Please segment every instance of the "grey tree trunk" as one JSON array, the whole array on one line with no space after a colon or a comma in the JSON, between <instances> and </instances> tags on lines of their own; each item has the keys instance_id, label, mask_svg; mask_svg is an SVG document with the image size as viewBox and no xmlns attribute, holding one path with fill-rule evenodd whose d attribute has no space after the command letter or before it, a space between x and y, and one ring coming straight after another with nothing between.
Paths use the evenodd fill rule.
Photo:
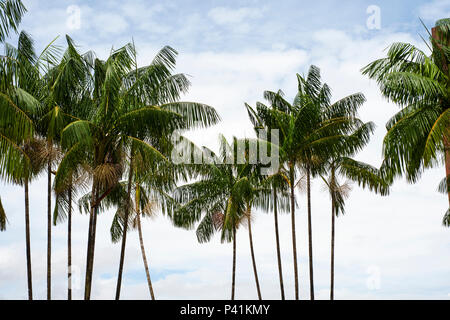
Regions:
<instances>
[{"instance_id":1,"label":"grey tree trunk","mask_svg":"<svg viewBox=\"0 0 450 320\"><path fill-rule=\"evenodd\" d=\"M31 254L31 249L30 232L29 209L29 197L28 180L29 179L25 178L24 186L25 200L25 223L26 245L26 250L27 270L27 274L28 294L28 298L29 300L33 300L32 286L32 277Z\"/></svg>"},{"instance_id":2,"label":"grey tree trunk","mask_svg":"<svg viewBox=\"0 0 450 320\"><path fill-rule=\"evenodd\" d=\"M94 180L91 193L91 203L89 223L88 232L87 251L86 266L85 285L85 289L84 300L90 300L92 280L93 266L93 251L95 235L96 215L96 208L97 192L96 183Z\"/></svg>"},{"instance_id":3,"label":"grey tree trunk","mask_svg":"<svg viewBox=\"0 0 450 320\"><path fill-rule=\"evenodd\" d=\"M259 301L260 300L262 300L258 276L256 263L254 251L251 226L250 212L251 208L249 206L248 208L248 217L247 215L248 220L248 224L249 238L251 254L252 261L254 274L257 291Z\"/></svg>"},{"instance_id":4,"label":"grey tree trunk","mask_svg":"<svg viewBox=\"0 0 450 320\"><path fill-rule=\"evenodd\" d=\"M334 258L335 238L335 206L334 197L332 194L332 205L331 216L332 214L331 221L331 270L330 289L330 300L334 300Z\"/></svg>"},{"instance_id":5,"label":"grey tree trunk","mask_svg":"<svg viewBox=\"0 0 450 320\"><path fill-rule=\"evenodd\" d=\"M52 224L51 201L51 162L52 161L48 160L47 167L48 183L47 188L47 242L47 300L51 300L51 228Z\"/></svg>"},{"instance_id":6,"label":"grey tree trunk","mask_svg":"<svg viewBox=\"0 0 450 320\"><path fill-rule=\"evenodd\" d=\"M68 200L69 204L68 215L68 234L67 243L68 249L67 247L68 261L68 300L72 300L72 262L71 245L72 235L71 237L72 227L72 187L71 185L69 189Z\"/></svg>"},{"instance_id":7,"label":"grey tree trunk","mask_svg":"<svg viewBox=\"0 0 450 320\"><path fill-rule=\"evenodd\" d=\"M293 250L294 271L295 291L295 299L298 300L299 298L299 290L298 277L297 254L296 242L295 219L295 204L294 183L295 185L294 176L294 169L292 164L290 167L290 189L291 211L291 226Z\"/></svg>"},{"instance_id":8,"label":"grey tree trunk","mask_svg":"<svg viewBox=\"0 0 450 320\"><path fill-rule=\"evenodd\" d=\"M144 245L142 230L141 225L140 212L138 212L137 215L137 222L139 237L141 251L145 270L146 274L149 291L151 296L152 300L155 300L155 297L152 285L149 269L147 261L146 256Z\"/></svg>"},{"instance_id":9,"label":"grey tree trunk","mask_svg":"<svg viewBox=\"0 0 450 320\"><path fill-rule=\"evenodd\" d=\"M133 160L131 158L129 175L128 179L127 196L127 202L125 206L125 211L123 231L122 238L121 252L119 264L118 279L117 278L116 294L115 299L118 300L120 299L121 284L122 280L123 268L124 260L125 256L126 242L128 226L129 213L130 209L130 203L132 183L133 173L133 168L132 164Z\"/></svg>"},{"instance_id":10,"label":"grey tree trunk","mask_svg":"<svg viewBox=\"0 0 450 320\"><path fill-rule=\"evenodd\" d=\"M280 244L279 235L278 219L277 200L277 196L275 187L273 191L274 193L274 215L275 235L276 240L277 256L278 263L279 279L280 283L281 299L285 300L284 286L283 281L282 267L281 256Z\"/></svg>"},{"instance_id":11,"label":"grey tree trunk","mask_svg":"<svg viewBox=\"0 0 450 320\"><path fill-rule=\"evenodd\" d=\"M236 228L237 227L233 226L233 254L232 273L232 281L231 300L234 300L235 298L235 280L236 262Z\"/></svg>"},{"instance_id":12,"label":"grey tree trunk","mask_svg":"<svg viewBox=\"0 0 450 320\"><path fill-rule=\"evenodd\" d=\"M307 170L307 189L308 221L308 227L309 249L309 258L310 280L310 299L314 301L314 296L313 263L313 253L312 232L311 210L311 195L310 174L310 169L308 165Z\"/></svg>"}]
</instances>

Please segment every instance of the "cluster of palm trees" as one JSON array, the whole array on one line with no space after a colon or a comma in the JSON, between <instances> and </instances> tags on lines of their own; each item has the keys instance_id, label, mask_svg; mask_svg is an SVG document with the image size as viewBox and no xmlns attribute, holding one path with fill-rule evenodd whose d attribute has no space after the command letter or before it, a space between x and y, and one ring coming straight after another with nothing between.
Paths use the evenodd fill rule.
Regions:
<instances>
[{"instance_id":1,"label":"cluster of palm trees","mask_svg":"<svg viewBox=\"0 0 450 320\"><path fill-rule=\"evenodd\" d=\"M252 234L252 222L258 210L273 211L281 299L285 299L278 221L279 211L290 212L295 299L300 296L296 240L296 188L306 189L308 232L309 279L310 298L314 299L314 275L312 231L311 180L317 178L323 181L331 200L330 299L334 299L334 274L335 218L345 212L345 204L350 188L345 179L382 195L387 195L395 176L405 173L410 182L416 181L423 169L446 161L447 173L439 188L447 194L447 178L450 174L450 157L448 153L449 103L449 25L447 20L439 22L430 37L431 57L409 44L393 44L386 57L369 64L361 71L378 82L383 95L404 108L389 121L383 147L384 159L380 168L355 160L356 154L367 145L374 128L373 122L363 122L358 116L358 110L365 102L364 94L355 93L332 103L331 90L321 79L319 67L311 66L305 76L297 74L297 93L290 103L281 90L264 92L265 103L257 102L255 107L244 105L258 138L234 138L230 142L220 135L220 147L217 153L206 147L197 147L182 134L189 130L212 126L221 120L215 109L202 103L179 101L191 84L185 75L174 73L177 51L167 46L160 50L148 66L138 66L136 47L133 42L112 50L106 60L101 60L91 51L80 53L70 36L66 36L66 50L62 50L52 42L37 55L31 38L25 31L19 34L17 47L4 42L5 53L0 58L0 175L3 181L23 186L25 205L25 232L28 290L28 298L33 299L30 228L29 184L42 173L47 174L47 299L51 299L52 225L67 221L68 299L72 299L71 280L72 218L75 207L89 215L87 238L84 298L90 300L92 290L97 222L100 213L114 209L114 216L110 231L112 242L121 242L115 299L120 298L127 234L130 229L137 229L150 296L155 299L143 238L141 218L163 211L175 226L195 230L199 242L207 242L218 232L222 241L233 243L231 300L235 298L236 244L239 227L247 226L257 297L262 300ZM10 30L16 31L25 9L20 1L0 1L0 41L4 41ZM278 167L269 171L266 162L252 158L251 150L276 151ZM200 154L202 161L171 162L174 153L189 151L188 160ZM6 230L7 218L0 199L0 230ZM446 212L443 223L450 226L450 214ZM278 139L272 139L275 131Z\"/></svg>"},{"instance_id":2,"label":"cluster of palm trees","mask_svg":"<svg viewBox=\"0 0 450 320\"><path fill-rule=\"evenodd\" d=\"M231 300L235 295L236 236L240 226L247 225L257 293L261 300L261 294L253 246L251 222L254 217L254 209L274 210L275 227L281 298L285 298L282 269L278 224L278 210L290 211L292 220L292 239L295 291L295 298L299 299L299 285L297 260L295 214L296 204L295 189L306 184L309 246L310 296L314 300L311 191L311 178L316 177L323 179L329 191L332 202L333 240L334 244L334 216L343 213L347 189L345 184L341 184L338 177L343 176L382 194L387 194L390 185L376 168L351 158L368 143L374 126L372 122L365 123L357 117L357 109L366 101L361 93L350 95L331 104L330 88L321 82L319 69L312 65L306 77L297 74L298 84L298 92L292 104L286 100L282 91L275 92L267 91L263 94L269 104L257 103L256 108L246 105L250 120L257 131L268 131L277 130L280 136L277 143L269 139L234 139L231 143L221 136L220 152L218 156L208 149L214 161L203 168L198 181L180 186L175 190L173 204L169 213L175 225L187 228L196 227L197 238L200 242L209 241L216 230L220 232L222 241L233 241L233 264ZM250 160L250 147L252 143L258 147L276 148L279 155L279 167L268 175L262 174L263 163ZM244 161L238 159L244 149ZM269 133L257 136L269 137ZM331 286L331 298L333 298L333 286ZM333 283L333 266L331 275Z\"/></svg>"}]
</instances>

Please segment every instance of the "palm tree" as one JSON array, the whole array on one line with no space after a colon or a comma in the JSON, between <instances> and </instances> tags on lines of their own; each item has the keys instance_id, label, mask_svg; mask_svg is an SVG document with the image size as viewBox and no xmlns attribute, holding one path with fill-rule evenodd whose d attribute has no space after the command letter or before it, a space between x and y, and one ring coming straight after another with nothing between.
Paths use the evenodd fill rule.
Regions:
<instances>
[{"instance_id":1,"label":"palm tree","mask_svg":"<svg viewBox=\"0 0 450 320\"><path fill-rule=\"evenodd\" d=\"M61 153L58 144L61 132L64 127L73 120L72 116L64 112L63 108L68 104L72 103L73 99L71 100L67 99L67 93L78 81L74 68L65 68L64 66L67 62L69 53L75 50L72 43L71 39L67 37L69 48L65 54L61 62L57 65L59 54L58 48L53 45L54 39L38 57L34 52L32 39L26 33L21 33L19 39L20 49L24 58L18 57L24 61L20 62L28 66L26 82L22 81L19 84L40 101L43 107L39 109L39 112L33 114L33 118L36 124L35 141L41 142L27 151L34 153L28 155L37 163L45 163L47 174L47 299L51 300L51 231L52 217L51 200L52 192L51 177L54 172L51 167L58 161ZM67 85L68 80L73 84ZM64 96L63 100L59 96ZM65 82L63 86L60 83Z\"/></svg>"},{"instance_id":2,"label":"palm tree","mask_svg":"<svg viewBox=\"0 0 450 320\"><path fill-rule=\"evenodd\" d=\"M316 111L310 119L309 128L302 133L302 143L297 153L297 164L305 173L306 179L308 226L310 280L311 300L314 300L313 256L312 228L311 187L311 178L316 175L323 169L320 164L321 160L332 156L334 152L354 151L355 146L350 146L344 139L344 134L353 128L358 127L360 120L355 118L357 109L365 102L365 98L360 92L346 97L330 105L331 95L330 90L326 84L321 84L320 79L320 71L316 68L312 67L306 79L298 75L299 89L296 99L299 106L314 108ZM361 126L360 136L365 136L369 133L369 128ZM340 146L340 149L333 149L329 143Z\"/></svg>"},{"instance_id":3,"label":"palm tree","mask_svg":"<svg viewBox=\"0 0 450 320\"><path fill-rule=\"evenodd\" d=\"M155 100L162 97L169 101L177 100L180 93L185 91L189 83L184 75L171 74L168 66L172 66L176 52L167 46L159 52L150 66L136 69L135 59L136 55L134 45L130 43L120 49L112 51L108 59L104 61L92 57L87 63L92 70L91 82L87 87L92 88L88 100L83 103L91 110L62 130L62 145L67 150L59 166L55 179L55 189L61 189L67 183L74 168L81 165L91 168L90 178L92 182L90 211L85 286L85 298L90 300L98 207L101 202L117 185L125 169L127 156L132 168L134 152L139 152L145 162L165 158L152 144L163 145L174 129L182 129L194 124L194 115L200 115L205 121L217 121L217 115L212 108L196 103L168 103L158 106ZM123 267L124 248L121 253L117 291L116 297L120 293L121 271ZM125 227L122 247L125 247L126 231ZM128 181L132 180L132 170L131 168ZM126 192L130 195L131 187Z\"/></svg>"},{"instance_id":4,"label":"palm tree","mask_svg":"<svg viewBox=\"0 0 450 320\"><path fill-rule=\"evenodd\" d=\"M150 295L153 301L155 300L155 296L152 283L144 244L142 229L141 220L141 216L143 217L147 216L151 217L156 214L157 205L157 201L153 200L146 195L143 186L136 184L135 189L135 207L136 215L133 221L133 227L138 228L139 239L139 243L141 251L144 267L145 272Z\"/></svg>"},{"instance_id":5,"label":"palm tree","mask_svg":"<svg viewBox=\"0 0 450 320\"><path fill-rule=\"evenodd\" d=\"M16 1L6 1L2 0L0 3L0 18L1 22L0 27L0 42L3 42L9 34L11 28L12 29L17 32L18 25L26 9L20 0ZM4 231L6 228L7 220L5 212L0 197L0 231Z\"/></svg>"},{"instance_id":6,"label":"palm tree","mask_svg":"<svg viewBox=\"0 0 450 320\"><path fill-rule=\"evenodd\" d=\"M68 36L66 36L67 48L61 58L46 74L46 84L48 95L46 101L47 107L47 111L40 121L40 128L42 135L46 137L49 146L48 150L58 150L58 155L62 151L61 142L61 135L62 129L72 122L81 118L85 118L88 113L89 115L88 104L90 94L89 89L89 81L91 76L89 72L89 63L92 59L92 51L81 55L76 49L73 40ZM67 218L68 223L67 228L67 248L68 300L72 300L72 252L71 248L72 240L72 218L73 200L76 195L77 189L83 189L86 179L86 172L82 166L73 169L70 174L66 185L60 186L56 193L55 206L53 216L53 222L55 225L59 222L63 221ZM60 160L60 156L58 159L47 157L48 161L54 160Z\"/></svg>"},{"instance_id":7,"label":"palm tree","mask_svg":"<svg viewBox=\"0 0 450 320\"><path fill-rule=\"evenodd\" d=\"M25 192L25 222L28 292L28 298L32 300L32 281L29 212L29 195L28 188L29 182L39 171L42 165L37 156L42 147L40 140L34 138L35 128L35 123L39 116L41 108L40 95L41 86L40 71L42 64L48 60L51 44L37 57L35 53L31 37L24 32L20 32L17 49L9 44L5 44L5 53L2 57L0 75L2 79L0 93L1 104L0 143L1 157L0 164L3 178L10 182L17 183L24 186Z\"/></svg>"},{"instance_id":8,"label":"palm tree","mask_svg":"<svg viewBox=\"0 0 450 320\"><path fill-rule=\"evenodd\" d=\"M175 184L173 173L169 166L164 166L164 164L144 163L140 157L136 157L135 162L135 171L133 176L132 189L134 208L130 205L130 213L127 226L138 230L140 247L150 295L153 301L155 297L146 254L144 244L141 221L141 217L155 217L159 204L158 198L164 196L165 192L172 190ZM121 182L122 187L122 191L110 194L106 199L112 203L117 209L111 228L111 238L114 243L120 241L123 235L125 223L124 210L126 206L125 202L127 197L126 187L129 183L126 181Z\"/></svg>"},{"instance_id":9,"label":"palm tree","mask_svg":"<svg viewBox=\"0 0 450 320\"><path fill-rule=\"evenodd\" d=\"M364 101L363 94L355 94L347 97L333 104L330 103L331 95L329 87L321 82L320 71L317 67L311 65L306 78L297 74L298 86L298 92L292 105L286 101L281 90L277 92L265 91L264 96L272 104L270 108L261 103L257 103L257 113L259 118L267 129L280 129L280 174L289 182L291 209L291 219L293 246L295 290L295 299L299 298L296 240L295 229L295 187L298 183L296 177L300 172L306 176L307 184L309 255L310 285L310 299L314 299L312 229L310 183L311 177L319 173L321 169L320 163L334 154L348 148L343 139L345 133L355 127L360 121L353 116L357 109Z\"/></svg>"},{"instance_id":10,"label":"palm tree","mask_svg":"<svg viewBox=\"0 0 450 320\"><path fill-rule=\"evenodd\" d=\"M247 145L249 140L245 139L240 141L234 137L231 146L224 137L220 136L220 151L219 155L204 147L204 153L208 160L202 167L201 180L178 187L174 194L174 198L177 203L169 212L173 221L176 226L190 229L194 227L196 222L200 221L196 229L197 240L201 243L210 241L215 231L221 231L221 242L232 242L233 251L232 256L231 300L235 300L236 251L236 236L238 227L247 221L249 229L249 235L254 273L258 296L261 297L254 255L251 228L251 206L257 203L254 196L258 193L250 181L256 177L253 165L246 162L238 165L237 158L237 147L239 143Z\"/></svg>"},{"instance_id":11,"label":"palm tree","mask_svg":"<svg viewBox=\"0 0 450 320\"><path fill-rule=\"evenodd\" d=\"M17 32L18 27L25 12L27 11L21 0L0 0L0 42L3 42L8 35L9 35L11 30Z\"/></svg>"},{"instance_id":12,"label":"palm tree","mask_svg":"<svg viewBox=\"0 0 450 320\"><path fill-rule=\"evenodd\" d=\"M335 243L335 217L345 213L345 200L348 196L351 189L347 182L341 184L338 180L339 175L357 183L364 188L367 186L370 190L383 195L387 195L389 191L389 183L384 180L379 170L365 163L357 161L348 157L355 153L358 150L364 147L369 141L370 134L374 127L373 123L369 122L360 125L353 133L348 136L346 144L351 145L353 150L349 152L345 150L338 156L328 159L324 166L329 175L327 179L322 173L320 176L326 185L330 195L331 201L331 268L330 291L330 300L334 300L334 263L335 257L334 253Z\"/></svg>"},{"instance_id":13,"label":"palm tree","mask_svg":"<svg viewBox=\"0 0 450 320\"><path fill-rule=\"evenodd\" d=\"M397 114L392 117L386 125L387 131L383 143L383 152L385 160L385 175L391 178L397 175L405 174L407 180L412 183L416 182L424 170L445 162L446 168L446 180L450 175L450 159L448 137L448 129L450 125L450 112L448 107L450 102L449 89L449 53L450 25L447 18L437 22L430 37L431 46L427 44L431 52L430 56L410 43L395 43L391 45L387 53L387 57L374 61L362 69L362 73L372 79L376 80L384 97L397 104L402 108ZM450 192L447 191L449 199L450 204Z\"/></svg>"},{"instance_id":14,"label":"palm tree","mask_svg":"<svg viewBox=\"0 0 450 320\"><path fill-rule=\"evenodd\" d=\"M271 203L274 215L274 223L275 237L277 256L277 261L279 278L281 299L285 301L285 296L283 278L280 241L279 237L278 214L279 205L283 211L289 211L289 203L286 209L286 201L284 201L288 185L286 177L278 170L276 173L266 178L264 183L272 188L272 197L270 203ZM245 103L249 118L257 134L262 130L264 130L264 125L261 118L259 117L257 112L249 105Z\"/></svg>"},{"instance_id":15,"label":"palm tree","mask_svg":"<svg viewBox=\"0 0 450 320\"><path fill-rule=\"evenodd\" d=\"M247 152L245 159L245 163L238 166L239 175L243 178L247 178L242 180L242 190L241 197L243 197L246 209L245 215L247 220L247 225L249 237L249 242L255 283L257 291L258 299L262 300L261 290L260 287L254 250L252 230L251 225L253 217L252 207L259 207L267 210L267 203L271 193L269 188L268 188L263 184L266 182L265 177L261 174L260 165L250 163ZM246 150L249 150L249 140L247 139L242 140L246 145Z\"/></svg>"},{"instance_id":16,"label":"palm tree","mask_svg":"<svg viewBox=\"0 0 450 320\"><path fill-rule=\"evenodd\" d=\"M287 112L286 108L290 106L288 102L284 100L282 91L281 90L276 93L266 91L263 96L273 104L269 107L258 101L256 113L253 109L253 114L257 115L259 121L267 132L277 129L281 131L278 147L280 151L280 168L277 174L288 181L290 196L291 226L292 239L294 270L295 299L299 299L298 275L296 237L295 218L295 209L296 205L294 191L297 170L295 164L296 150L294 144L293 134L295 131L295 117ZM274 198L274 210L277 210L277 202ZM274 196L276 199L276 190L274 190ZM284 294L282 289L282 299ZM281 269L279 264L279 272ZM279 253L279 246L277 247Z\"/></svg>"},{"instance_id":17,"label":"palm tree","mask_svg":"<svg viewBox=\"0 0 450 320\"><path fill-rule=\"evenodd\" d=\"M171 73L175 66L175 61L177 53L171 47L165 47L158 54L149 66L139 69L137 67L137 59L135 50L133 55L134 61L135 71L130 73L127 85L135 91L133 96L128 98L134 109L150 104L155 105L160 105L164 108L182 116L179 128L188 129L198 127L206 127L217 123L220 119L214 109L210 107L199 103L187 102L178 102L180 95L188 90L189 83L183 74L178 74L172 75ZM120 298L121 283L125 253L125 248L128 225L129 214L131 205L130 198L132 187L133 173L135 170L135 162L137 157L143 159L140 148L132 141L129 156L129 171L127 197L124 219L124 228L122 238L121 256L119 266L119 272L116 290L116 301ZM168 144L164 131L148 131L137 135L138 139L151 142L161 153L166 151L164 146ZM146 83L139 83L141 79L140 74L145 70ZM161 91L160 86L164 86L171 82L171 87Z\"/></svg>"}]
</instances>

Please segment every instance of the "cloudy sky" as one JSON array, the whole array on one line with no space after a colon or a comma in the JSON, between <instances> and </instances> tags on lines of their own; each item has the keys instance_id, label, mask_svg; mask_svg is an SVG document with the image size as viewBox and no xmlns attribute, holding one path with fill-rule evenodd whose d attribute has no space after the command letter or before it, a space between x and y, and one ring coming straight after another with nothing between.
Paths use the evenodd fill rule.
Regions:
<instances>
[{"instance_id":1,"label":"cloudy sky","mask_svg":"<svg viewBox=\"0 0 450 320\"><path fill-rule=\"evenodd\" d=\"M184 99L206 103L215 107L223 119L220 125L190 134L197 143L214 147L219 133L241 137L253 135L244 107L244 101L252 105L262 99L263 91L283 89L289 99L295 96L296 73L306 73L311 63L321 68L324 81L330 85L336 100L351 93L363 92L368 100L360 112L363 120L376 122L377 129L369 146L357 158L377 166L381 163L381 149L386 121L399 109L382 98L375 83L360 75L360 69L371 61L383 55L383 50L394 41L405 41L426 49L420 37L427 35L418 18L430 28L438 18L450 17L450 0L421 1L417 0L375 1L315 1L310 3L296 0L268 1L255 0L239 1L194 0L186 1L147 1L141 0L97 1L25 0L28 11L21 26L34 37L37 49L41 49L59 35L58 44L63 45L64 34L69 34L83 52L92 49L104 59L110 50L135 39L141 65L148 63L161 46L170 45L179 52L177 71L190 75L193 87ZM337 220L335 297L339 299L450 299L450 230L442 228L441 221L447 206L447 198L437 192L438 183L444 175L443 167L425 172L417 184L411 186L401 179L395 182L390 197L381 197L354 186L347 204L347 214ZM166 217L161 216L143 222L144 236L156 297L162 299L229 299L231 281L231 246L215 238L208 244L198 244L194 232L174 228ZM0 184L0 192L9 220L8 230L0 234L0 299L25 299L27 294L26 278L23 191L20 187ZM320 180L313 181L313 232L316 293L318 298L327 299L329 294L330 202ZM31 226L34 298L46 298L46 180L42 177L31 185ZM119 246L111 243L109 233L112 216L111 212L99 216L92 297L96 299L113 299L119 259ZM253 226L256 255L263 298L279 299L273 215L258 211ZM136 231L128 239L122 297L128 299L149 299ZM237 280L236 297L242 299L257 298L252 272L247 232L244 228L238 232ZM86 216L76 214L73 224L74 299L82 298L88 221ZM53 228L53 298L66 298L66 223ZM301 299L309 298L305 194L298 193L298 240ZM288 299L294 296L290 217L282 214L280 225L285 288Z\"/></svg>"}]
</instances>

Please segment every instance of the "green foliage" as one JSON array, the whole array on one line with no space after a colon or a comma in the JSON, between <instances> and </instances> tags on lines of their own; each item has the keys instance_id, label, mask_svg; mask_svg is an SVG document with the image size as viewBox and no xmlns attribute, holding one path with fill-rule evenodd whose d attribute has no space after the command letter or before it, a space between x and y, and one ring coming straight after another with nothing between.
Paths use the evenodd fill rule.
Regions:
<instances>
[{"instance_id":1,"label":"green foliage","mask_svg":"<svg viewBox=\"0 0 450 320\"><path fill-rule=\"evenodd\" d=\"M0 42L3 42L8 35L9 35L11 30L17 32L18 27L25 12L27 11L21 0L0 0Z\"/></svg>"},{"instance_id":2,"label":"green foliage","mask_svg":"<svg viewBox=\"0 0 450 320\"><path fill-rule=\"evenodd\" d=\"M444 148L443 137L447 135L446 130L449 124L449 116L447 109L449 100L448 79L448 70L443 65L437 52L442 50L432 38L433 54L429 57L423 52L410 44L402 43L395 43L388 50L387 57L374 61L361 71L370 78L376 80L383 95L390 100L402 106L402 110L395 115L387 124L387 132L383 145L383 152L385 159L386 174L392 177L405 173L408 180L412 182L416 182L424 168L432 167L442 162ZM447 34L446 30L441 30L443 35Z\"/></svg>"},{"instance_id":3,"label":"green foliage","mask_svg":"<svg viewBox=\"0 0 450 320\"><path fill-rule=\"evenodd\" d=\"M180 186L175 191L173 195L174 204L170 207L169 214L175 226L191 229L199 222L196 228L196 234L199 242L209 242L215 232L220 231L222 241L231 241L233 237L233 229L237 227L247 219L248 210L253 206L267 209L270 190L263 182L263 178L260 174L261 163L251 164L248 158L238 162L239 152L237 145L245 146L247 151L251 143L266 144L266 141L234 138L231 144L221 135L220 140L220 152L216 154L208 150L212 157L212 162L204 165L198 181Z\"/></svg>"}]
</instances>

